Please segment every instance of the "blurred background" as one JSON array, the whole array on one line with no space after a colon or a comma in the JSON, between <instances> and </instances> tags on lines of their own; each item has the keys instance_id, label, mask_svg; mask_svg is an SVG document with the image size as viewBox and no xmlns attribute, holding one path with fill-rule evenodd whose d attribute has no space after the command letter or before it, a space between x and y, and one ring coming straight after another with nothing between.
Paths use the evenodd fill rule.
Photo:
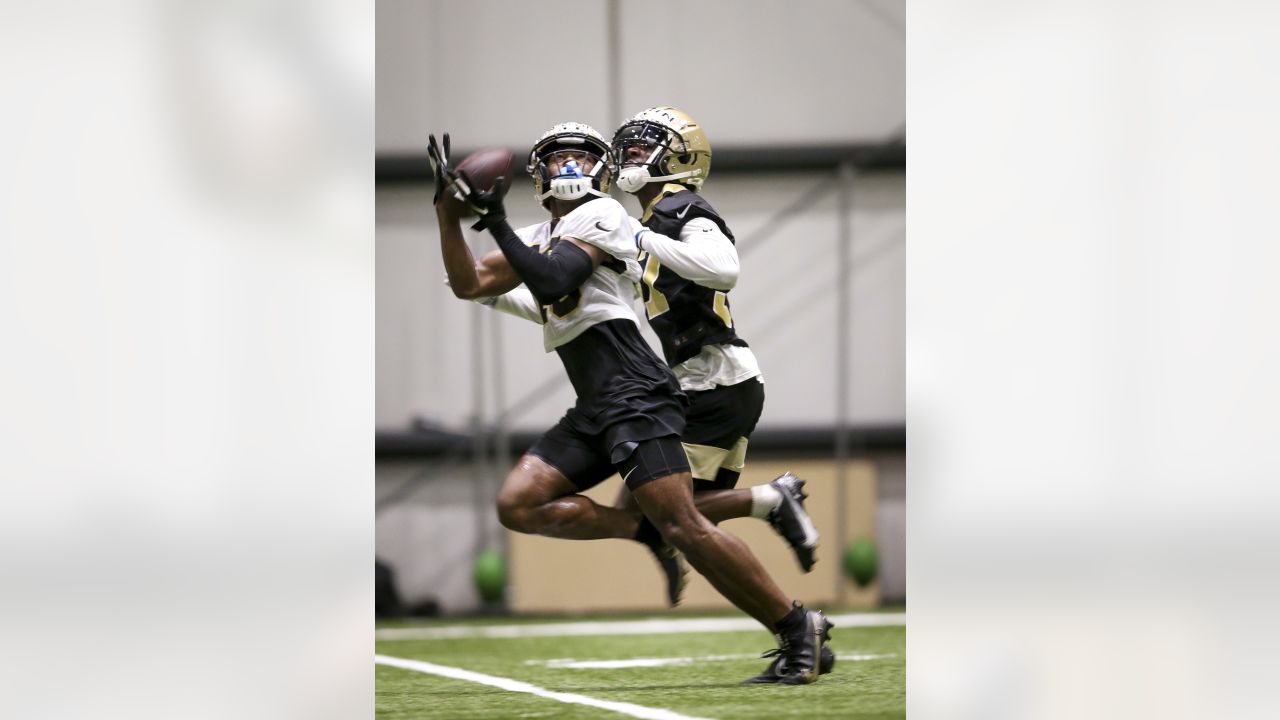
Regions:
<instances>
[{"instance_id":1,"label":"blurred background","mask_svg":"<svg viewBox=\"0 0 1280 720\"><path fill-rule=\"evenodd\" d=\"M905 48L903 3L890 0L774 2L430 2L382 0L376 14L376 308L377 545L380 614L662 609L665 605L659 571L641 545L625 541L572 542L511 534L499 525L492 503L513 460L572 405L574 396L557 355L543 353L540 327L455 298L444 284L426 151L428 134L452 133L456 159L479 147L506 146L516 154L516 179L506 205L516 227L545 220L523 168L531 143L556 122L585 121L608 138L623 120L648 106L675 105L692 115L706 131L713 148L712 172L703 192L735 232L743 273L731 299L737 332L751 344L765 374L767 401L740 486L764 483L789 468L809 480L809 508L822 535L816 568L802 575L786 546L763 522L731 520L725 528L745 539L788 593L811 604L865 607L905 602ZM841 554L853 540L878 548L879 576L860 588L841 572ZM472 579L476 557L494 553L505 560L506 594L485 602ZM686 592L685 609L729 607L699 576ZM495 248L488 235L467 233L476 256ZM616 477L589 494L610 503L620 480ZM639 213L634 199L614 191L630 212Z\"/></svg>"}]
</instances>

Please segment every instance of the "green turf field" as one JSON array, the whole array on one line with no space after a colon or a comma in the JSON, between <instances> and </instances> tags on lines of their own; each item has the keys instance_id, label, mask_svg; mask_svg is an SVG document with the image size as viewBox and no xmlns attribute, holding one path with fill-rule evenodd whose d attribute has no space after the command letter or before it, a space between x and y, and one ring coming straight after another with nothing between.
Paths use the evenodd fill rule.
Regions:
<instances>
[{"instance_id":1,"label":"green turf field","mask_svg":"<svg viewBox=\"0 0 1280 720\"><path fill-rule=\"evenodd\" d=\"M469 637L379 640L375 650L380 656L419 661L527 683L544 690L633 705L675 713L667 717L718 718L724 720L792 718L905 718L905 628L899 625L876 627L836 627L830 646L838 656L834 671L810 686L739 686L738 682L761 671L769 663L757 656L774 645L764 630L613 635L560 635L525 637ZM464 680L379 664L376 669L376 717L391 720L414 718L626 718L626 713L547 698ZM486 625L537 625L541 622L506 619L430 624L431 629L474 628ZM622 667L598 666L602 661L637 661L647 663L621 662ZM651 619L672 620L671 614ZM398 622L395 628L414 627ZM592 618L605 623L613 618Z\"/></svg>"}]
</instances>

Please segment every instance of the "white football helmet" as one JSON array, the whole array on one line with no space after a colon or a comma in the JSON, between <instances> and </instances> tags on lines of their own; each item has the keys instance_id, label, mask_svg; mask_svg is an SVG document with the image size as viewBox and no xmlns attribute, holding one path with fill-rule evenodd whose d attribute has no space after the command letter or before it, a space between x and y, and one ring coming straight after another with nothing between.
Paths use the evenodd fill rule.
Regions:
<instances>
[{"instance_id":1,"label":"white football helmet","mask_svg":"<svg viewBox=\"0 0 1280 720\"><path fill-rule=\"evenodd\" d=\"M705 133L692 117L677 108L664 106L645 109L621 125L613 135L612 150L617 166L618 187L629 193L638 192L646 183L675 181L697 192L709 174L711 162L711 148ZM650 150L643 161L628 160L627 148L638 145Z\"/></svg>"},{"instance_id":2,"label":"white football helmet","mask_svg":"<svg viewBox=\"0 0 1280 720\"><path fill-rule=\"evenodd\" d=\"M596 130L582 123L568 122L556 125L542 135L531 151L526 169L534 180L536 197L545 207L551 198L574 200L589 194L607 198L612 174L613 162L608 142ZM548 166L550 160L556 160L560 172L553 174ZM579 155L585 155L595 162L588 170Z\"/></svg>"}]
</instances>

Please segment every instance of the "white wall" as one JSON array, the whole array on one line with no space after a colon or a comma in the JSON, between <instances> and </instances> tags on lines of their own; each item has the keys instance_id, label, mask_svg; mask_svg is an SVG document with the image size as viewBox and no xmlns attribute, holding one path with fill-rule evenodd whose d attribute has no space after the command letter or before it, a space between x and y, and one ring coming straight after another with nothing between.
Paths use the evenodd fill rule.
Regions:
<instances>
[{"instance_id":1,"label":"white wall","mask_svg":"<svg viewBox=\"0 0 1280 720\"><path fill-rule=\"evenodd\" d=\"M713 176L704 194L726 218L738 239L743 273L730 298L736 325L758 356L765 375L768 399L761 426L829 425L835 421L835 281L838 272L850 272L852 342L850 347L851 413L855 422L898 423L904 422L904 175L896 173L868 175L856 178L852 207L853 251L850 269L835 267L838 230L835 194L830 194L809 209L787 219L769 236L761 235L774 214L822 184L823 174ZM377 424L382 429L402 429L415 414L461 430L474 408L476 379L480 377L484 417L492 418L497 393L505 393L504 408L547 381L557 390L515 420L516 429L542 430L555 422L574 399L557 356L543 353L540 327L453 297L446 285L428 187L384 185L378 188L377 265ZM507 204L515 225L543 220L531 197L531 185L523 181L514 185ZM479 254L495 248L488 235L468 234L474 252ZM481 361L473 357L472 341L479 326L485 345ZM635 211L635 200L623 196L624 205ZM643 320L646 335L657 345Z\"/></svg>"},{"instance_id":2,"label":"white wall","mask_svg":"<svg viewBox=\"0 0 1280 720\"><path fill-rule=\"evenodd\" d=\"M623 32L617 49L621 82L618 113L627 116L653 105L675 105L689 112L711 131L712 143L733 146L877 141L899 131L905 120L905 45L903 0L705 0L699 1L649 0L618 3ZM611 116L607 3L596 0L543 2L410 0L379 0L377 7L377 151L424 151L428 132L452 131L461 148L494 145L524 148L546 127L571 119L590 124L607 135L625 118Z\"/></svg>"}]
</instances>

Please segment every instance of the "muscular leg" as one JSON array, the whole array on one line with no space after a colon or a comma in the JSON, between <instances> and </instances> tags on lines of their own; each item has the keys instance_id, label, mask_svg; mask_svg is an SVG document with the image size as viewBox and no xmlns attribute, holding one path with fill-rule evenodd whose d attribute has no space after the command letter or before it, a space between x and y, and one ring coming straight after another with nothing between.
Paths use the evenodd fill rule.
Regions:
<instances>
[{"instance_id":1,"label":"muscular leg","mask_svg":"<svg viewBox=\"0 0 1280 720\"><path fill-rule=\"evenodd\" d=\"M694 477L694 504L707 519L717 524L736 518L748 518L751 514L751 488L732 488L737 481L737 471L719 468L717 472L717 480L721 480L718 487L716 480L705 480ZM640 509L627 486L622 486L613 505L616 509L639 514ZM729 451L725 450L714 461L722 461ZM720 489L726 487L734 489Z\"/></svg>"},{"instance_id":2,"label":"muscular leg","mask_svg":"<svg viewBox=\"0 0 1280 720\"><path fill-rule=\"evenodd\" d=\"M523 455L508 476L497 498L497 508L500 521L506 528L519 532L565 539L633 538L636 533L639 520L638 515L614 508L605 507L578 493L577 489L561 472L537 456Z\"/></svg>"},{"instance_id":3,"label":"muscular leg","mask_svg":"<svg viewBox=\"0 0 1280 720\"><path fill-rule=\"evenodd\" d=\"M713 523L718 523L730 519L750 516L752 508L752 494L749 488L740 489L699 491L694 492L693 497L697 510Z\"/></svg>"},{"instance_id":4,"label":"muscular leg","mask_svg":"<svg viewBox=\"0 0 1280 720\"><path fill-rule=\"evenodd\" d=\"M756 619L772 632L777 622L791 611L791 603L742 541L718 528L698 511L693 501L690 473L686 472L662 477L646 483L635 490L633 494L640 508L661 533L667 542L681 551L696 570L737 607Z\"/></svg>"},{"instance_id":5,"label":"muscular leg","mask_svg":"<svg viewBox=\"0 0 1280 720\"><path fill-rule=\"evenodd\" d=\"M719 489L703 489L698 486L704 481L694 480L693 499L697 510L712 522L717 524L729 519L747 517L751 516L753 499L750 488L741 488L725 490ZM629 512L637 514L641 511L628 487L623 485L613 507Z\"/></svg>"}]
</instances>

